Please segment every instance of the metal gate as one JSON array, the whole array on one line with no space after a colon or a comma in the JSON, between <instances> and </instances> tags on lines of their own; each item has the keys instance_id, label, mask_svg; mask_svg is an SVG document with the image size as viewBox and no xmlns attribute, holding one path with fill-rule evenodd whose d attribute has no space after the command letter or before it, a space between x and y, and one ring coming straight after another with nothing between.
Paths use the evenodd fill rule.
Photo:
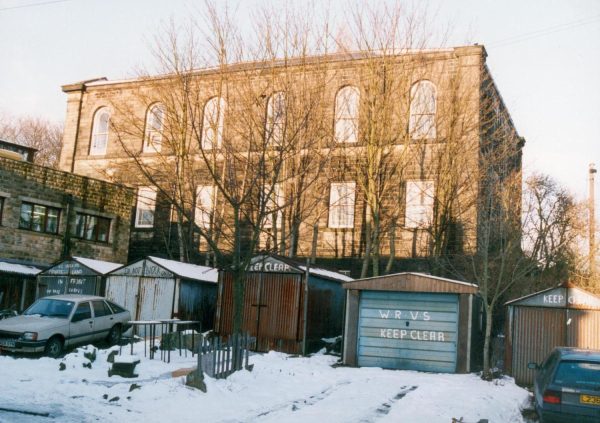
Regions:
<instances>
[{"instance_id":1,"label":"metal gate","mask_svg":"<svg viewBox=\"0 0 600 423\"><path fill-rule=\"evenodd\" d=\"M358 365L384 368L452 373L456 371L458 318L458 294L373 291L363 291L360 304L358 351Z\"/></svg>"},{"instance_id":2,"label":"metal gate","mask_svg":"<svg viewBox=\"0 0 600 423\"><path fill-rule=\"evenodd\" d=\"M291 353L301 353L301 343L303 339L303 308L304 288L303 275L268 273L248 273L245 285L245 294L242 330L250 332L251 337L256 337L257 341L253 348L257 351L265 351L274 350ZM227 272L223 272L220 276L215 327L219 334L233 333L233 276Z\"/></svg>"}]
</instances>

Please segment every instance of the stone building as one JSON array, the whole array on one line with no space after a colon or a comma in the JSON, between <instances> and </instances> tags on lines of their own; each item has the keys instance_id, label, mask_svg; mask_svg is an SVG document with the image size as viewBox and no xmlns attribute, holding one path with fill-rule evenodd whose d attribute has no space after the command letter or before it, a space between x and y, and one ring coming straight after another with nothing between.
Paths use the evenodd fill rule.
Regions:
<instances>
[{"instance_id":1,"label":"stone building","mask_svg":"<svg viewBox=\"0 0 600 423\"><path fill-rule=\"evenodd\" d=\"M131 210L134 194L133 190L119 185L34 164L0 157L0 258L29 262L51 264L67 257L78 256L119 263L125 263L127 259Z\"/></svg>"},{"instance_id":2,"label":"stone building","mask_svg":"<svg viewBox=\"0 0 600 423\"><path fill-rule=\"evenodd\" d=\"M383 261L392 254L397 259L391 270L422 270L418 261L431 254L436 245L461 251L467 238L476 239L477 225L476 203L488 171L482 168L482 158L492 150L502 163L491 171L520 179L522 139L518 135L486 63L486 49L479 45L432 50L343 53L265 63L245 63L194 71L188 80L171 75L114 81L103 78L62 86L69 97L60 169L92 178L109 179L136 188L138 196L131 226L130 260L149 254L177 257L187 250L187 259L204 263L208 248L197 230L211 228L211 234L225 234L215 242L225 242L230 214L222 202L223 192L212 179L231 170L227 148L244 142L253 143L248 157L261 150L271 159L286 150L290 158L277 178L262 183L244 206L249 231L260 225L261 239L257 248L300 257L315 256L319 262L358 274L361 260L368 248ZM474 224L447 224L459 202ZM298 199L292 195L301 178L316 177ZM190 185L188 194L177 194L182 201L174 205L177 188ZM195 101L186 105L185 123L182 119L182 98ZM193 168L188 174L178 174L185 161ZM176 126L184 141L174 142ZM308 164L288 164L306 157ZM320 172L300 167L311 165ZM254 218L266 210L262 220ZM225 224L213 229L217 221Z\"/></svg>"}]
</instances>

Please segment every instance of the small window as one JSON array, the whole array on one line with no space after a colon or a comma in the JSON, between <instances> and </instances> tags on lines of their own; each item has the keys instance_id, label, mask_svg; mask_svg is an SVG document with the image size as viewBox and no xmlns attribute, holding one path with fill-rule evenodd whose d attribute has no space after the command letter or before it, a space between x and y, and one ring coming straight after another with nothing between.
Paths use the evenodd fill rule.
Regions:
<instances>
[{"instance_id":1,"label":"small window","mask_svg":"<svg viewBox=\"0 0 600 423\"><path fill-rule=\"evenodd\" d=\"M92 303L94 310L94 315L96 318L101 317L112 314L112 312L107 304L103 301L93 301Z\"/></svg>"},{"instance_id":2,"label":"small window","mask_svg":"<svg viewBox=\"0 0 600 423\"><path fill-rule=\"evenodd\" d=\"M39 205L28 203L22 203L19 222L19 228L31 230L38 232L43 232L56 234L58 233L60 213L60 209L56 208Z\"/></svg>"},{"instance_id":3,"label":"small window","mask_svg":"<svg viewBox=\"0 0 600 423\"><path fill-rule=\"evenodd\" d=\"M89 302L86 301L79 304L72 318L72 323L77 322L88 319L91 319L92 316Z\"/></svg>"},{"instance_id":4,"label":"small window","mask_svg":"<svg viewBox=\"0 0 600 423\"><path fill-rule=\"evenodd\" d=\"M110 116L107 108L100 108L95 114L93 122L92 140L90 150L90 155L105 155L107 150L107 145L109 130L109 124Z\"/></svg>"},{"instance_id":5,"label":"small window","mask_svg":"<svg viewBox=\"0 0 600 423\"><path fill-rule=\"evenodd\" d=\"M165 111L165 106L158 104L149 108L148 111L146 121L146 131L143 149L144 152L160 152L162 147L163 130L163 126Z\"/></svg>"},{"instance_id":6,"label":"small window","mask_svg":"<svg viewBox=\"0 0 600 423\"><path fill-rule=\"evenodd\" d=\"M406 204L405 227L410 228L421 228L429 225L433 216L434 192L434 181L408 181L406 187Z\"/></svg>"},{"instance_id":7,"label":"small window","mask_svg":"<svg viewBox=\"0 0 600 423\"><path fill-rule=\"evenodd\" d=\"M128 311L126 310L120 306L112 302L108 301L107 302L115 315L116 314L122 313Z\"/></svg>"},{"instance_id":8,"label":"small window","mask_svg":"<svg viewBox=\"0 0 600 423\"><path fill-rule=\"evenodd\" d=\"M265 202L265 216L263 224L263 228L273 228L273 218L275 213L276 225L277 228L282 228L282 217L283 217L281 209L285 202L280 184L276 184L271 191L271 186L265 186L264 189L261 201Z\"/></svg>"},{"instance_id":9,"label":"small window","mask_svg":"<svg viewBox=\"0 0 600 423\"><path fill-rule=\"evenodd\" d=\"M564 361L559 364L553 383L557 385L562 386L580 389L593 390L598 390L600 387L600 362L586 362Z\"/></svg>"},{"instance_id":10,"label":"small window","mask_svg":"<svg viewBox=\"0 0 600 423\"><path fill-rule=\"evenodd\" d=\"M330 196L329 219L329 228L354 228L354 222L355 191L356 183L352 182L348 183L335 183L331 184Z\"/></svg>"},{"instance_id":11,"label":"small window","mask_svg":"<svg viewBox=\"0 0 600 423\"><path fill-rule=\"evenodd\" d=\"M359 104L360 94L358 88L351 86L346 86L337 92L335 104L335 138L337 142L355 143L358 139L359 109Z\"/></svg>"},{"instance_id":12,"label":"small window","mask_svg":"<svg viewBox=\"0 0 600 423\"><path fill-rule=\"evenodd\" d=\"M75 223L75 237L88 240L100 242L108 242L110 226L110 219L81 213L77 213Z\"/></svg>"},{"instance_id":13,"label":"small window","mask_svg":"<svg viewBox=\"0 0 600 423\"><path fill-rule=\"evenodd\" d=\"M411 92L410 114L409 127L409 131L413 139L426 138L436 138L436 119L437 97L435 85L430 81L421 81L412 86Z\"/></svg>"},{"instance_id":14,"label":"small window","mask_svg":"<svg viewBox=\"0 0 600 423\"><path fill-rule=\"evenodd\" d=\"M203 124L202 129L202 139L201 146L203 150L219 149L222 143L224 125L225 105L225 101L219 97L214 97L208 100L204 108Z\"/></svg>"},{"instance_id":15,"label":"small window","mask_svg":"<svg viewBox=\"0 0 600 423\"><path fill-rule=\"evenodd\" d=\"M4 208L5 200L5 198L1 197L0 198L0 225L2 225L2 220Z\"/></svg>"},{"instance_id":16,"label":"small window","mask_svg":"<svg viewBox=\"0 0 600 423\"><path fill-rule=\"evenodd\" d=\"M154 215L156 198L157 192L155 187L142 187L138 189L138 194L136 210L136 216L135 227L140 228L149 228L154 226Z\"/></svg>"},{"instance_id":17,"label":"small window","mask_svg":"<svg viewBox=\"0 0 600 423\"><path fill-rule=\"evenodd\" d=\"M195 221L198 226L204 228L210 228L211 220L216 197L216 189L212 186L199 186L197 189L197 194L195 216Z\"/></svg>"},{"instance_id":18,"label":"small window","mask_svg":"<svg viewBox=\"0 0 600 423\"><path fill-rule=\"evenodd\" d=\"M282 144L284 137L285 120L286 114L285 94L282 92L276 92L269 99L267 105L266 134L267 141L271 144L280 145Z\"/></svg>"}]
</instances>

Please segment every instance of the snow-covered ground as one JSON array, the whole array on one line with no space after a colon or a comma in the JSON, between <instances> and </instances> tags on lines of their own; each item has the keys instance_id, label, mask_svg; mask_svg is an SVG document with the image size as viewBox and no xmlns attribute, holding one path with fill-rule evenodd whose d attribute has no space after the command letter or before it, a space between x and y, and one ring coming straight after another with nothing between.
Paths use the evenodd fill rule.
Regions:
<instances>
[{"instance_id":1,"label":"snow-covered ground","mask_svg":"<svg viewBox=\"0 0 600 423\"><path fill-rule=\"evenodd\" d=\"M154 361L143 357L143 344L136 344L134 353L142 359L136 370L139 375L138 379L125 379L118 376L108 377L109 364L105 361L110 350L97 350L97 357L90 370L82 365L90 361L83 357L84 349L80 348L61 359L0 357L0 407L50 413L50 418L0 412L0 422L182 422L237 422L355 422L450 423L453 418L475 423L484 418L492 423L524 422L519 409L527 401L528 393L515 385L511 378L495 382L486 382L473 375L452 375L383 370L376 368L332 368L337 358L319 354L309 358L296 357L274 352L262 355L251 355L250 363L255 365L252 372L245 371L237 372L224 381L205 377L208 390L206 394L185 385L185 377L171 378L170 371L196 365L189 352L187 359L172 351L170 364L161 363L159 353ZM60 361L65 362L66 370L59 371ZM133 383L140 385L140 389L129 391ZM129 354L129 347L124 347L123 354ZM95 348L89 345L87 351Z\"/></svg>"}]
</instances>

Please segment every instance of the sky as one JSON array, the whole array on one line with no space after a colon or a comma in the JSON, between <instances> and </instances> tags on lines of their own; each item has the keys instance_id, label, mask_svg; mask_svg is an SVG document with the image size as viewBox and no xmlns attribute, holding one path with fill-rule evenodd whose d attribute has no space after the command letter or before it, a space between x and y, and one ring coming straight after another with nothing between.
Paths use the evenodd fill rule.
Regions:
<instances>
[{"instance_id":1,"label":"sky","mask_svg":"<svg viewBox=\"0 0 600 423\"><path fill-rule=\"evenodd\" d=\"M429 6L441 28L450 23L453 29L448 45L465 45L466 40L486 46L488 54L487 62L520 135L525 137L524 173L541 172L550 175L584 199L588 194L588 165L600 162L600 0L429 0ZM0 110L17 115L39 115L56 121L65 120L67 96L61 90L61 85L103 76L111 80L132 76L134 66L150 62L148 40L159 23L173 16L177 20L185 19L195 8L202 8L202 1L183 0L0 0ZM239 13L257 0L237 0L234 5L240 4ZM334 8L343 1L330 0Z\"/></svg>"}]
</instances>

